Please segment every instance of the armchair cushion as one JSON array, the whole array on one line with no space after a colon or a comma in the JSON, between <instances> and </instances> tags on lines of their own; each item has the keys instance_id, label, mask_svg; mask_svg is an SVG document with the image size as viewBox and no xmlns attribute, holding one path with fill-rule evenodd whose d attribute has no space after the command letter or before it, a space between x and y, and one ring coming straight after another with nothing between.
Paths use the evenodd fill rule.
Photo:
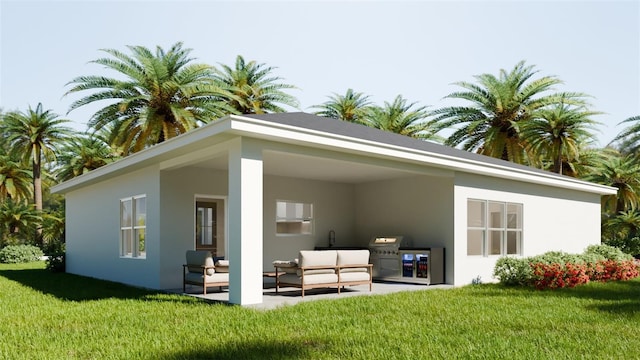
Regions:
<instances>
[{"instance_id":1,"label":"armchair cushion","mask_svg":"<svg viewBox=\"0 0 640 360\"><path fill-rule=\"evenodd\" d=\"M229 260L218 260L215 264L216 267L220 266L221 267L228 267L229 265Z\"/></svg>"},{"instance_id":2,"label":"armchair cushion","mask_svg":"<svg viewBox=\"0 0 640 360\"><path fill-rule=\"evenodd\" d=\"M188 283L228 283L229 279L229 273L215 273L211 275L206 275L203 279L203 275L189 272L184 275L184 280Z\"/></svg>"},{"instance_id":3,"label":"armchair cushion","mask_svg":"<svg viewBox=\"0 0 640 360\"><path fill-rule=\"evenodd\" d=\"M218 273L229 273L229 260L218 260L215 264L215 272Z\"/></svg>"},{"instance_id":4,"label":"armchair cushion","mask_svg":"<svg viewBox=\"0 0 640 360\"><path fill-rule=\"evenodd\" d=\"M202 275L203 273L203 266L210 267L206 269L206 275L213 275L215 272L214 267L214 263L212 255L210 251L196 250L188 250L186 253L186 260L187 268L189 273L196 273Z\"/></svg>"}]
</instances>

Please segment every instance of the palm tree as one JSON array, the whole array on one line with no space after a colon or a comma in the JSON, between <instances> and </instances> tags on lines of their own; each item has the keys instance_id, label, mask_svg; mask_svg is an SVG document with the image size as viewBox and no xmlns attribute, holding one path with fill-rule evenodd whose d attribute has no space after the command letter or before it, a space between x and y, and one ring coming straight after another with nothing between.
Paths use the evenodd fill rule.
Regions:
<instances>
[{"instance_id":1,"label":"palm tree","mask_svg":"<svg viewBox=\"0 0 640 360\"><path fill-rule=\"evenodd\" d=\"M4 116L4 130L7 134L7 139L16 153L21 154L23 159L27 163L31 161L33 181L33 190L35 209L41 212L43 208L42 197L42 178L43 160L54 160L59 147L71 133L70 129L62 125L69 120L61 119L49 110L44 111L40 102L34 111L30 106L26 112L10 112Z\"/></svg>"},{"instance_id":2,"label":"palm tree","mask_svg":"<svg viewBox=\"0 0 640 360\"><path fill-rule=\"evenodd\" d=\"M17 202L25 201L33 196L32 179L32 173L24 168L21 163L17 162L8 155L0 155L0 201L4 201L8 199L12 199Z\"/></svg>"},{"instance_id":3,"label":"palm tree","mask_svg":"<svg viewBox=\"0 0 640 360\"><path fill-rule=\"evenodd\" d=\"M608 233L610 238L629 238L640 234L640 213L636 210L629 210L627 211L623 211L607 219L603 223L603 233Z\"/></svg>"},{"instance_id":4,"label":"palm tree","mask_svg":"<svg viewBox=\"0 0 640 360\"><path fill-rule=\"evenodd\" d=\"M33 205L22 202L16 202L9 199L4 201L0 202L0 247L10 244L17 243L24 243L28 234L33 234L35 229L39 227L42 222L42 218L39 211L34 208ZM23 237L20 239L17 237Z\"/></svg>"},{"instance_id":5,"label":"palm tree","mask_svg":"<svg viewBox=\"0 0 640 360\"><path fill-rule=\"evenodd\" d=\"M47 244L59 244L64 241L65 229L65 216L64 209L62 209L57 211L43 214L43 238Z\"/></svg>"},{"instance_id":6,"label":"palm tree","mask_svg":"<svg viewBox=\"0 0 640 360\"><path fill-rule=\"evenodd\" d=\"M584 145L579 146L578 155L570 161L565 157L563 155L562 174L568 176L576 178L585 176L609 157L611 149L607 148L599 148L582 144Z\"/></svg>"},{"instance_id":7,"label":"palm tree","mask_svg":"<svg viewBox=\"0 0 640 360\"><path fill-rule=\"evenodd\" d=\"M58 159L58 167L57 178L61 181L65 181L111 163L119 158L112 149L106 142L104 138L97 134L83 134L69 140L61 150L61 154Z\"/></svg>"},{"instance_id":8,"label":"palm tree","mask_svg":"<svg viewBox=\"0 0 640 360\"><path fill-rule=\"evenodd\" d=\"M566 103L562 98L559 103L540 109L534 117L520 126L520 137L528 147L529 153L541 158L543 162L551 162L552 171L559 174L563 174L563 164L573 162L579 159L582 147L595 141L595 135L589 130L593 130L598 123L590 118L601 113L592 111L584 107L574 107Z\"/></svg>"},{"instance_id":9,"label":"palm tree","mask_svg":"<svg viewBox=\"0 0 640 360\"><path fill-rule=\"evenodd\" d=\"M472 103L468 106L455 106L438 109L433 114L438 115L433 121L438 130L459 126L444 143L451 146L462 145L463 149L518 163L527 163L526 144L521 140L520 129L522 124L537 116L537 112L544 107L558 102L559 94L547 93L562 81L552 76L546 76L536 79L532 79L536 72L533 66L526 66L524 61L520 61L510 72L501 69L498 77L488 74L475 76L478 84L463 82L454 83L466 90L450 94L445 98L465 100ZM581 94L564 93L566 99L580 98ZM570 104L578 104L578 101L570 100Z\"/></svg>"},{"instance_id":10,"label":"palm tree","mask_svg":"<svg viewBox=\"0 0 640 360\"><path fill-rule=\"evenodd\" d=\"M614 138L612 142L619 141L621 142L620 145L621 150L626 153L637 153L640 148L640 114L626 119L618 124L631 123L636 123L631 125L626 128L618 135Z\"/></svg>"},{"instance_id":11,"label":"palm tree","mask_svg":"<svg viewBox=\"0 0 640 360\"><path fill-rule=\"evenodd\" d=\"M296 98L282 91L285 89L295 89L296 86L280 83L281 78L271 75L272 71L276 69L275 67L270 67L265 64L259 64L254 61L246 62L242 56L238 55L235 64L234 68L220 63L222 70L215 69L214 77L216 84L222 88L229 90L232 95L227 97L227 104L241 114L261 114L271 112L285 112L281 105L291 106L298 109L299 105Z\"/></svg>"},{"instance_id":12,"label":"palm tree","mask_svg":"<svg viewBox=\"0 0 640 360\"><path fill-rule=\"evenodd\" d=\"M636 157L632 155L622 155L616 152L610 150L608 155L605 160L595 165L589 173L585 174L584 179L593 182L614 187L618 189L617 195L606 195L602 197L603 210L610 214L617 214L621 212L636 209L640 203L640 163Z\"/></svg>"},{"instance_id":13,"label":"palm tree","mask_svg":"<svg viewBox=\"0 0 640 360\"><path fill-rule=\"evenodd\" d=\"M602 231L603 243L620 248L623 252L634 255L640 254L640 212L636 209L621 212L617 214L605 215L602 222Z\"/></svg>"},{"instance_id":14,"label":"palm tree","mask_svg":"<svg viewBox=\"0 0 640 360\"><path fill-rule=\"evenodd\" d=\"M67 84L73 86L65 95L90 90L97 91L72 103L69 111L96 102L107 100L110 104L96 112L87 124L98 131L106 127L110 127L109 144L123 148L124 154L129 154L179 135L220 117L232 110L221 100L228 97L228 93L214 84L212 67L204 64L194 64L189 56L191 49L184 49L179 41L167 51L158 46L155 53L142 46L128 46L131 56L114 49L101 50L112 57L98 59L91 62L118 72L125 80L100 76L85 76L77 77Z\"/></svg>"},{"instance_id":15,"label":"palm tree","mask_svg":"<svg viewBox=\"0 0 640 360\"><path fill-rule=\"evenodd\" d=\"M320 110L314 113L320 116L337 119L350 122L359 123L363 123L371 104L369 97L359 92L355 92L350 87L343 96L335 93L329 97L330 100L321 104L312 107Z\"/></svg>"},{"instance_id":16,"label":"palm tree","mask_svg":"<svg viewBox=\"0 0 640 360\"><path fill-rule=\"evenodd\" d=\"M385 102L383 107L375 106L371 107L366 118L363 122L367 126L415 138L427 140L437 140L440 138L436 136L431 124L425 120L429 114L426 110L426 106L421 106L414 108L416 102L407 104L407 100L399 94L392 103Z\"/></svg>"}]
</instances>

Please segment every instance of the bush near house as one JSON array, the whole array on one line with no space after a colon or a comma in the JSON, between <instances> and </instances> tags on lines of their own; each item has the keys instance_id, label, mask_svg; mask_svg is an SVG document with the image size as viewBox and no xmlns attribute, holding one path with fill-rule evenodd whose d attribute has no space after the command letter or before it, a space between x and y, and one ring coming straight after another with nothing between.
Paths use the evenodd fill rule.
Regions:
<instances>
[{"instance_id":1,"label":"bush near house","mask_svg":"<svg viewBox=\"0 0 640 360\"><path fill-rule=\"evenodd\" d=\"M503 257L498 260L494 269L494 275L502 284L514 286L532 286L538 289L551 289L569 287L573 287L593 281L622 281L632 279L639 276L638 264L631 255L626 254L614 247L606 245L592 245L587 248L583 254L570 254L562 252L549 252L537 256L525 258Z\"/></svg>"},{"instance_id":2,"label":"bush near house","mask_svg":"<svg viewBox=\"0 0 640 360\"><path fill-rule=\"evenodd\" d=\"M0 249L0 263L25 263L29 262L38 261L44 255L41 249L38 247L30 245L10 245Z\"/></svg>"},{"instance_id":3,"label":"bush near house","mask_svg":"<svg viewBox=\"0 0 640 360\"><path fill-rule=\"evenodd\" d=\"M48 253L49 255L46 261L46 269L47 269L53 272L66 272L66 261L65 244L59 241L54 243L49 246Z\"/></svg>"}]
</instances>

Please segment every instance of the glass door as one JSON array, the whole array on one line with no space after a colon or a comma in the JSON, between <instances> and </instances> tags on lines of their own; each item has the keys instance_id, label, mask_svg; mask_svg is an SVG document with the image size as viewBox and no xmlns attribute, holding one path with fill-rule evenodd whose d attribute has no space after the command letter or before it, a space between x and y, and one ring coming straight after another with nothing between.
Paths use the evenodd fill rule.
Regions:
<instances>
[{"instance_id":1,"label":"glass door","mask_svg":"<svg viewBox=\"0 0 640 360\"><path fill-rule=\"evenodd\" d=\"M224 225L225 221L224 212L224 200L220 199L208 199L206 200L196 201L196 207L195 216L196 220L195 229L195 245L196 250L206 250L210 251L214 257L224 257L225 250L224 246L225 242Z\"/></svg>"}]
</instances>

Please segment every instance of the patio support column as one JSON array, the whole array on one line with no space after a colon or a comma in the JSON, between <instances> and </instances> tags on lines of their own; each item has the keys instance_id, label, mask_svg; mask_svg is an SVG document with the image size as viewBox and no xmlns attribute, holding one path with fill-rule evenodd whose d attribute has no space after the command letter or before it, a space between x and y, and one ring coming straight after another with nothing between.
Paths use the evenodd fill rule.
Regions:
<instances>
[{"instance_id":1,"label":"patio support column","mask_svg":"<svg viewBox=\"0 0 640 360\"><path fill-rule=\"evenodd\" d=\"M263 174L262 148L251 143L250 139L239 138L229 151L228 167L229 171L229 192L228 197L229 219L229 259L230 263L229 302L234 304L245 305L262 303L263 299Z\"/></svg>"}]
</instances>

